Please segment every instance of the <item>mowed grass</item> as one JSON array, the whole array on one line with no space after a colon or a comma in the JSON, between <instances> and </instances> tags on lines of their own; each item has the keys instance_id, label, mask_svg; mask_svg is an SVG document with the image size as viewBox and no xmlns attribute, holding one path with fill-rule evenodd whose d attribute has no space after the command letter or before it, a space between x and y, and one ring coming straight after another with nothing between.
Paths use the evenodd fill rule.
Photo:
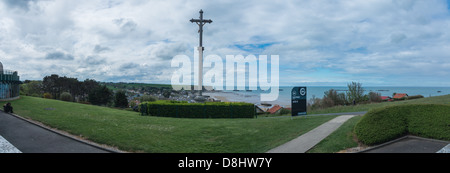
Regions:
<instances>
[{"instance_id":1,"label":"mowed grass","mask_svg":"<svg viewBox=\"0 0 450 173\"><path fill-rule=\"evenodd\" d=\"M450 104L450 95L445 95L443 96L439 96L429 97L418 99L400 101L386 102L377 103L365 104L361 104L353 106L354 105L346 106L337 106L323 109L313 110L309 111L308 114L319 114L334 113L351 112L355 112L368 111L371 109L397 105L414 104Z\"/></svg>"},{"instance_id":2,"label":"mowed grass","mask_svg":"<svg viewBox=\"0 0 450 173\"><path fill-rule=\"evenodd\" d=\"M359 140L356 135L354 129L356 125L363 118L360 116L356 116L346 122L334 132L307 152L314 153L333 153L348 148L357 147ZM373 109L384 109L385 107L389 107L399 105L430 104L439 104L450 105L450 95L446 95L442 96L430 97L420 99L392 102L387 102L372 104L351 106L345 107L346 106L324 109L321 113L350 112L369 111ZM430 123L427 121L435 121L432 117L439 114L449 115L450 112L444 113L440 112L446 110L434 110L431 106L427 109L416 110L424 113L421 114L428 116L414 116L414 118L424 118L424 120L416 121L414 122L419 122L420 126L427 125L429 126L425 128L420 128L419 129L414 127L419 125L409 127L412 134L427 137L435 138L429 135L426 135L422 132L426 132L429 134L440 134L441 137L444 134L450 134L448 127L442 126L438 127L435 122ZM378 130L377 133L382 135L386 133L384 130L389 130L388 128L383 130ZM377 127L382 124L375 123L369 126ZM449 124L450 120L441 122ZM437 138L438 139L446 139L444 138ZM450 139L448 136L446 140ZM414 132L415 131L422 131L420 132Z\"/></svg>"},{"instance_id":3,"label":"mowed grass","mask_svg":"<svg viewBox=\"0 0 450 173\"><path fill-rule=\"evenodd\" d=\"M23 117L35 120L54 128L59 129L95 142L115 147L127 151L136 152L181 153L259 153L267 151L297 137L330 120L337 116L315 116L306 118L300 117L292 118L225 119L189 119L141 116L136 112L82 104L49 99L21 96L19 100L11 101L15 113Z\"/></svg>"},{"instance_id":4,"label":"mowed grass","mask_svg":"<svg viewBox=\"0 0 450 173\"><path fill-rule=\"evenodd\" d=\"M361 116L356 116L352 118L351 118L335 131L332 133L330 135L320 142L314 147L307 152L310 153L332 153L340 151L349 148L357 147L358 146L358 142L356 139L356 135L355 135L353 130L358 121L361 119Z\"/></svg>"}]
</instances>

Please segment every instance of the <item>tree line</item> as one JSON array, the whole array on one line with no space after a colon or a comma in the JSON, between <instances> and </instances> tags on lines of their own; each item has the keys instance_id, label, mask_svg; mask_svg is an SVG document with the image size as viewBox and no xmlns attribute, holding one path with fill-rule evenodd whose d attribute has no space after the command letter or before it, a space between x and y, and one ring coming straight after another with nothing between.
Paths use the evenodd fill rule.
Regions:
<instances>
[{"instance_id":1,"label":"tree line","mask_svg":"<svg viewBox=\"0 0 450 173\"><path fill-rule=\"evenodd\" d=\"M313 110L316 109L321 109L336 106L352 105L368 103L377 102L381 102L381 93L371 92L367 94L364 94L364 90L361 83L357 82L353 82L347 85L348 91L344 93L342 92L338 93L336 90L332 89L324 92L324 96L322 99L314 97L308 101L308 107Z\"/></svg>"},{"instance_id":2,"label":"tree line","mask_svg":"<svg viewBox=\"0 0 450 173\"><path fill-rule=\"evenodd\" d=\"M128 107L128 102L126 92L122 90L120 90L114 93L111 89L97 81L93 79L87 79L83 81L79 81L77 78L73 78L64 76L62 77L53 73L52 75L44 77L42 81L35 81L25 80L21 87L21 94L23 95L47 98L52 99L57 99L65 101L69 101L83 103L98 105L121 107Z\"/></svg>"}]
</instances>

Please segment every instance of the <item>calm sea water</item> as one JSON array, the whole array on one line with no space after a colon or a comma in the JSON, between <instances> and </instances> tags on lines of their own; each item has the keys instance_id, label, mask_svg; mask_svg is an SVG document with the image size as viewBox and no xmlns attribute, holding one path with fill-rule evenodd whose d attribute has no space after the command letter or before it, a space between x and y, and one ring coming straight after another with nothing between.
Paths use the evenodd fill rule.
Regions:
<instances>
[{"instance_id":1,"label":"calm sea water","mask_svg":"<svg viewBox=\"0 0 450 173\"><path fill-rule=\"evenodd\" d=\"M406 93L410 96L415 95L422 95L425 97L444 95L450 94L450 87L363 87L366 95L370 92L377 92L381 94L381 96L391 96L392 98L393 93ZM263 91L257 90L251 91L223 91L223 96L232 101L243 101L256 104L261 103L260 98L260 93L268 93ZM307 96L308 100L314 97L318 98L322 98L324 96L324 92L333 89L339 92L345 93L349 89L345 86L308 86L307 89ZM264 102L266 103L279 104L285 106L290 106L291 92L294 86L284 86L280 88L278 100L270 102Z\"/></svg>"}]
</instances>

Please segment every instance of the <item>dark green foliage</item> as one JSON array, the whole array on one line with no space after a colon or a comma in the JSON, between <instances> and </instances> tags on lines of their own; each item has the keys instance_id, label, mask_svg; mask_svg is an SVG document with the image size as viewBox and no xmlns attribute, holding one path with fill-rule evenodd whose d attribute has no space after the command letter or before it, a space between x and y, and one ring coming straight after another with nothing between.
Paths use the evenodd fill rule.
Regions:
<instances>
[{"instance_id":1,"label":"dark green foliage","mask_svg":"<svg viewBox=\"0 0 450 173\"><path fill-rule=\"evenodd\" d=\"M65 76L61 77L53 73L52 75L44 77L42 82L38 81L34 82L35 81L30 81L23 86L26 87L23 92L30 94L30 95L43 93L43 92L52 94L52 98L60 99L63 92L67 92L71 95L72 99L71 100L75 100L80 102L84 102L88 100L86 97L89 94L94 90L101 86L99 82L91 79L87 79L79 82L77 78L71 78Z\"/></svg>"},{"instance_id":2,"label":"dark green foliage","mask_svg":"<svg viewBox=\"0 0 450 173\"><path fill-rule=\"evenodd\" d=\"M281 108L280 115L290 114L289 115L291 114L291 110L283 108L282 110Z\"/></svg>"},{"instance_id":3,"label":"dark green foliage","mask_svg":"<svg viewBox=\"0 0 450 173\"><path fill-rule=\"evenodd\" d=\"M424 96L420 95L416 95L412 96L408 96L407 99L410 100L415 99L424 98Z\"/></svg>"},{"instance_id":4,"label":"dark green foliage","mask_svg":"<svg viewBox=\"0 0 450 173\"><path fill-rule=\"evenodd\" d=\"M142 103L140 106L141 114L146 115L165 117L188 118L254 118L255 112L254 105L249 103L234 103L216 102L196 103L192 103L172 101L167 101L162 100L158 101Z\"/></svg>"},{"instance_id":5,"label":"dark green foliage","mask_svg":"<svg viewBox=\"0 0 450 173\"><path fill-rule=\"evenodd\" d=\"M115 93L114 103L115 107L125 108L128 107L128 100L126 94L127 93L123 90L120 90Z\"/></svg>"},{"instance_id":6,"label":"dark green foliage","mask_svg":"<svg viewBox=\"0 0 450 173\"><path fill-rule=\"evenodd\" d=\"M360 141L368 145L373 145L389 141L408 133L419 136L444 140L450 140L450 105L426 104L413 104L411 105L400 105L374 109L368 112L355 126L355 132Z\"/></svg>"},{"instance_id":7,"label":"dark green foliage","mask_svg":"<svg viewBox=\"0 0 450 173\"><path fill-rule=\"evenodd\" d=\"M105 105L109 103L112 98L113 94L111 90L110 90L105 86L98 86L90 92L88 98L90 103L96 105Z\"/></svg>"}]
</instances>

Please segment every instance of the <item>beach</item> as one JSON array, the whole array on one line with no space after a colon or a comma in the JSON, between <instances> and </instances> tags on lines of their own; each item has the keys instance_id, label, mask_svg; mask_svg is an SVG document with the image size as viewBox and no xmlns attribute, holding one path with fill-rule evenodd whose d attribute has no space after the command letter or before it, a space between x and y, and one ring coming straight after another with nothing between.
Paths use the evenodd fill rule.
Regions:
<instances>
[{"instance_id":1,"label":"beach","mask_svg":"<svg viewBox=\"0 0 450 173\"><path fill-rule=\"evenodd\" d=\"M280 98L280 96L277 100L273 101L261 101L260 96L261 93L254 92L236 91L207 91L209 92L204 92L203 95L206 95L217 100L219 100L223 102L243 102L257 104L266 103L275 105L276 104L277 104L284 107L290 107L290 97L288 98Z\"/></svg>"}]
</instances>

